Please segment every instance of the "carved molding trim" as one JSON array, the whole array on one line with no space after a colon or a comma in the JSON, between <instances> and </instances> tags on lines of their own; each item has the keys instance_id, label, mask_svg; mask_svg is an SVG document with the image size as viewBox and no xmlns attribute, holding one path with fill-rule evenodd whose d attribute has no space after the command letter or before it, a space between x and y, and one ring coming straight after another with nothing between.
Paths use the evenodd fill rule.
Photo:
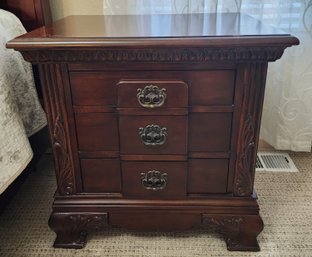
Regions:
<instances>
[{"instance_id":1,"label":"carved molding trim","mask_svg":"<svg viewBox=\"0 0 312 257\"><path fill-rule=\"evenodd\" d=\"M98 213L100 214L92 213L87 213L85 214L70 214L69 213L68 218L72 224L72 231L83 232L87 232L93 230L98 230L106 228L108 224L107 214L105 213Z\"/></svg>"},{"instance_id":2,"label":"carved molding trim","mask_svg":"<svg viewBox=\"0 0 312 257\"><path fill-rule=\"evenodd\" d=\"M235 47L229 48L223 47L195 48L159 48L137 49L95 49L47 50L23 50L21 51L24 57L27 61L35 62L89 62L93 61L114 62L173 62L193 62L222 61L260 61L264 62L277 60L281 57L286 47L282 46L270 46L266 47Z\"/></svg>"},{"instance_id":3,"label":"carved molding trim","mask_svg":"<svg viewBox=\"0 0 312 257\"><path fill-rule=\"evenodd\" d=\"M62 195L70 195L76 192L74 176L74 169L70 151L69 134L68 129L65 125L64 119L67 117L65 106L63 82L59 78L61 77L60 72L60 65L48 64L40 65L40 71L42 74L45 81L41 82L45 85L42 87L45 101L45 108L47 113L47 117L49 121L50 132L52 144L52 148L55 162L55 166L58 188L58 192Z\"/></svg>"}]
</instances>

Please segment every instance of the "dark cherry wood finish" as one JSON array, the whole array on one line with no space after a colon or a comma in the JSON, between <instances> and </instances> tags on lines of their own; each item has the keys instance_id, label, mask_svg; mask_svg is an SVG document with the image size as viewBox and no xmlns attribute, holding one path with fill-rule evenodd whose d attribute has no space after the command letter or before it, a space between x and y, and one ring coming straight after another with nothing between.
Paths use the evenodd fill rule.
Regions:
<instances>
[{"instance_id":1,"label":"dark cherry wood finish","mask_svg":"<svg viewBox=\"0 0 312 257\"><path fill-rule=\"evenodd\" d=\"M39 64L41 73L55 161L58 187L49 224L57 235L54 247L77 248L83 247L87 233L92 230L115 226L143 230L178 230L204 226L223 234L229 250L259 251L256 236L262 231L263 225L253 188L256 154L265 84L267 63L281 57L285 48L299 43L297 39L277 31L246 15L234 14L194 14L190 15L122 16L106 16L70 17L29 33L8 43L8 47L20 50L25 59Z\"/></svg>"},{"instance_id":2,"label":"dark cherry wood finish","mask_svg":"<svg viewBox=\"0 0 312 257\"><path fill-rule=\"evenodd\" d=\"M186 162L153 162L143 161L139 162L135 161L126 161L121 163L122 173L123 195L128 198L132 198L163 199L171 198L172 199L181 198L185 198L187 193L186 188L186 183L187 175L186 177L187 167ZM148 173L148 171L152 171L154 170L161 172L162 174L166 174L165 181L166 179L166 184L163 189L156 190L150 189L143 185L142 180L142 173Z\"/></svg>"},{"instance_id":3,"label":"dark cherry wood finish","mask_svg":"<svg viewBox=\"0 0 312 257\"><path fill-rule=\"evenodd\" d=\"M128 115L129 116L120 115L119 122L120 146L120 151L122 155L129 154L139 154L144 155L148 154L165 155L170 154L179 155L187 155L187 129L188 125L186 116L182 116L178 115L174 116L142 116L134 115L136 116ZM154 124L166 129L167 136L166 137L166 142L162 145L145 145L139 135L139 128L144 128L150 124Z\"/></svg>"},{"instance_id":4,"label":"dark cherry wood finish","mask_svg":"<svg viewBox=\"0 0 312 257\"><path fill-rule=\"evenodd\" d=\"M7 10L13 13L20 19L27 31L30 31L42 26L43 26L52 22L51 10L50 9L49 0L22 0L24 1L18 0L1 0L0 8Z\"/></svg>"},{"instance_id":5,"label":"dark cherry wood finish","mask_svg":"<svg viewBox=\"0 0 312 257\"><path fill-rule=\"evenodd\" d=\"M121 193L121 175L120 164L117 159L81 159L80 161L82 178L83 184L83 191L89 193L99 193L103 192L114 193ZM105 167L105 169L102 168Z\"/></svg>"},{"instance_id":6,"label":"dark cherry wood finish","mask_svg":"<svg viewBox=\"0 0 312 257\"><path fill-rule=\"evenodd\" d=\"M215 159L207 157L201 159L197 158L193 158L189 160L188 174L188 194L194 194L223 193L227 193L227 183L229 167L229 159L222 159L224 158Z\"/></svg>"}]
</instances>

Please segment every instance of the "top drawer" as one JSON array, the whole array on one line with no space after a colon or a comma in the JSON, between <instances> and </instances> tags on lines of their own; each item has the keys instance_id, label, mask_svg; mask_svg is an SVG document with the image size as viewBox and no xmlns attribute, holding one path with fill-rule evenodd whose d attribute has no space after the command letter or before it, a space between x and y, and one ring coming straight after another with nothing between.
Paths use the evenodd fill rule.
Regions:
<instances>
[{"instance_id":1,"label":"top drawer","mask_svg":"<svg viewBox=\"0 0 312 257\"><path fill-rule=\"evenodd\" d=\"M232 105L234 101L235 81L236 70L207 70L175 71L167 70L165 71L92 71L70 72L70 78L73 104L77 106L118 106L122 108L141 107L137 99L137 88L142 90L147 86L155 85L160 89L165 88L167 97L163 105L165 107L171 107L175 108L191 106L220 105Z\"/></svg>"},{"instance_id":2,"label":"top drawer","mask_svg":"<svg viewBox=\"0 0 312 257\"><path fill-rule=\"evenodd\" d=\"M182 81L169 81L137 80L123 80L118 83L117 87L118 97L118 107L125 108L133 108L142 107L147 109L164 107L165 108L170 108L188 107L188 86Z\"/></svg>"},{"instance_id":3,"label":"top drawer","mask_svg":"<svg viewBox=\"0 0 312 257\"><path fill-rule=\"evenodd\" d=\"M71 73L70 72L71 90L72 92L73 104L79 106L116 106L116 101L117 91L114 86L116 83L116 77L114 73L113 74L98 72L75 72Z\"/></svg>"}]
</instances>

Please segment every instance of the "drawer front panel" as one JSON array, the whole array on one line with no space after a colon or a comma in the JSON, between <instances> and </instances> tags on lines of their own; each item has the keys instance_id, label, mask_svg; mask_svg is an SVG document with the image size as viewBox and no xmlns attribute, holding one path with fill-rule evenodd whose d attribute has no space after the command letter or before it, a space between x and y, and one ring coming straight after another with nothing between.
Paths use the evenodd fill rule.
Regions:
<instances>
[{"instance_id":1,"label":"drawer front panel","mask_svg":"<svg viewBox=\"0 0 312 257\"><path fill-rule=\"evenodd\" d=\"M192 193L196 194L197 193L201 194L210 193L227 193L227 181L228 175L229 163L228 159L191 159L189 160L188 188L188 193Z\"/></svg>"},{"instance_id":2,"label":"drawer front panel","mask_svg":"<svg viewBox=\"0 0 312 257\"><path fill-rule=\"evenodd\" d=\"M165 198L180 198L186 196L186 172L187 166L186 162L122 162L122 172L123 192L124 196L128 197L149 198L156 198L160 199Z\"/></svg>"},{"instance_id":3,"label":"drawer front panel","mask_svg":"<svg viewBox=\"0 0 312 257\"><path fill-rule=\"evenodd\" d=\"M220 71L193 71L188 73L188 83L190 86L190 101L191 105L232 105L234 101L235 75L235 71L231 70L224 70Z\"/></svg>"},{"instance_id":4,"label":"drawer front panel","mask_svg":"<svg viewBox=\"0 0 312 257\"><path fill-rule=\"evenodd\" d=\"M116 78L113 74L105 73L105 75L99 72L82 72L78 73L70 73L71 87L73 103L74 105L91 106L116 106L117 92L115 85L116 83Z\"/></svg>"},{"instance_id":5,"label":"drawer front panel","mask_svg":"<svg viewBox=\"0 0 312 257\"><path fill-rule=\"evenodd\" d=\"M110 113L82 113L75 115L78 140L78 147L80 151L88 151L92 152L99 151L119 151L118 133L117 118L116 114Z\"/></svg>"},{"instance_id":6,"label":"drawer front panel","mask_svg":"<svg viewBox=\"0 0 312 257\"><path fill-rule=\"evenodd\" d=\"M129 81L122 85L126 80L136 80L140 85L141 90L151 82L155 83L157 80L157 85L162 88L166 87L161 84L169 84L172 89L167 88L167 93L168 97L164 107L184 107L186 98L186 85L188 85L189 105L233 105L235 82L235 70L204 70L202 71L134 71L130 72L125 71L81 72L71 72L70 76L73 100L73 104L77 106L81 105L92 106L117 106L117 88L123 88L119 93L119 105L122 107L138 107L136 92L137 88L132 85ZM186 83L182 87L180 83ZM179 84L174 84L175 80Z\"/></svg>"},{"instance_id":7,"label":"drawer front panel","mask_svg":"<svg viewBox=\"0 0 312 257\"><path fill-rule=\"evenodd\" d=\"M187 116L120 116L119 121L120 144L121 154L146 154L144 155L153 154L187 154Z\"/></svg>"},{"instance_id":8,"label":"drawer front panel","mask_svg":"<svg viewBox=\"0 0 312 257\"><path fill-rule=\"evenodd\" d=\"M156 81L150 80L142 81L136 80L130 81L122 80L117 84L118 92L118 107L127 108L136 108L140 107L147 108L168 108L173 107L177 108L182 107L188 107L188 86L184 82L180 81Z\"/></svg>"},{"instance_id":9,"label":"drawer front panel","mask_svg":"<svg viewBox=\"0 0 312 257\"><path fill-rule=\"evenodd\" d=\"M194 152L215 152L230 151L231 128L232 118L232 113L192 113L189 118L189 151Z\"/></svg>"},{"instance_id":10,"label":"drawer front panel","mask_svg":"<svg viewBox=\"0 0 312 257\"><path fill-rule=\"evenodd\" d=\"M81 162L81 168L83 183L84 192L93 193L121 193L121 180L120 163L118 160L100 159L81 159L80 164Z\"/></svg>"}]
</instances>

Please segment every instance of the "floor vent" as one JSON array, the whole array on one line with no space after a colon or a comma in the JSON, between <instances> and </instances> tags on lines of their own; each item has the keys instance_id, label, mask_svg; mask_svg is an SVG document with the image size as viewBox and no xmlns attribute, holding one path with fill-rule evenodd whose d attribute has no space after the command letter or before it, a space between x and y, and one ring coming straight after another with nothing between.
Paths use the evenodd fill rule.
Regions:
<instances>
[{"instance_id":1,"label":"floor vent","mask_svg":"<svg viewBox=\"0 0 312 257\"><path fill-rule=\"evenodd\" d=\"M260 171L281 172L297 172L298 170L289 155L285 153L280 153L264 152L260 152L257 154L256 167L256 171Z\"/></svg>"}]
</instances>

